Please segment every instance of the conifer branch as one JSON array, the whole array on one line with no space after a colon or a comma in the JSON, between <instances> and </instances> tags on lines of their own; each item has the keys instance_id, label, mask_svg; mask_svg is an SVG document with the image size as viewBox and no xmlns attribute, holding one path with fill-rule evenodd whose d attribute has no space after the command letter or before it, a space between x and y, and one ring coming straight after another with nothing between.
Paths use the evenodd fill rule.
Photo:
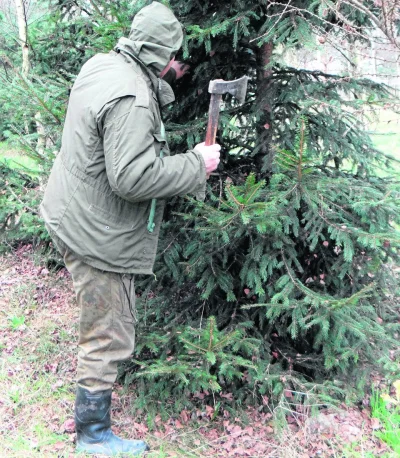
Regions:
<instances>
[{"instance_id":1,"label":"conifer branch","mask_svg":"<svg viewBox=\"0 0 400 458\"><path fill-rule=\"evenodd\" d=\"M35 215L40 216L39 212L38 212L25 204L16 194L12 189L10 186L6 186L6 188L12 195L22 206L30 212Z\"/></svg>"}]
</instances>

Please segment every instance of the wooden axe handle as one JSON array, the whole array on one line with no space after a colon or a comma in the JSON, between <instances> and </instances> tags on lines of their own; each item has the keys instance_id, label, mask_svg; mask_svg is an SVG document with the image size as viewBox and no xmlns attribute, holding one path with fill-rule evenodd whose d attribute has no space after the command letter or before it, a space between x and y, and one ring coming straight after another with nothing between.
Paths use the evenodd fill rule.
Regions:
<instances>
[{"instance_id":1,"label":"wooden axe handle","mask_svg":"<svg viewBox=\"0 0 400 458\"><path fill-rule=\"evenodd\" d=\"M206 136L205 145L208 146L215 144L219 118L220 106L222 99L222 95L218 94L212 93L210 102L208 122Z\"/></svg>"}]
</instances>

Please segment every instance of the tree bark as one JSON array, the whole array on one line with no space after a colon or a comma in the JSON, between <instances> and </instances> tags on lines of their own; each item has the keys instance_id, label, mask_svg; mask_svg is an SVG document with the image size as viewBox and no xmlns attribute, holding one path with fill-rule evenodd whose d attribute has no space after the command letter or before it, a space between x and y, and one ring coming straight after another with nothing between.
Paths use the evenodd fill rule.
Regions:
<instances>
[{"instance_id":1,"label":"tree bark","mask_svg":"<svg viewBox=\"0 0 400 458\"><path fill-rule=\"evenodd\" d=\"M22 52L22 62L21 73L25 79L28 75L31 67L29 57L28 34L27 18L25 4L24 0L15 0L19 36ZM39 154L43 155L46 144L46 135L44 127L41 121L41 114L39 110L35 115L36 130L38 135L36 148ZM25 120L25 129L28 134L29 132L29 128L27 120Z\"/></svg>"},{"instance_id":2,"label":"tree bark","mask_svg":"<svg viewBox=\"0 0 400 458\"><path fill-rule=\"evenodd\" d=\"M264 176L265 172L269 173L272 165L272 157L270 145L272 138L271 114L272 108L270 102L273 98L270 77L274 71L269 66L271 62L274 46L272 42L267 42L258 50L257 57L258 62L257 79L257 105L259 121L258 132L258 141L255 149L257 153L254 159L257 164L257 169L261 172L259 177Z\"/></svg>"},{"instance_id":3,"label":"tree bark","mask_svg":"<svg viewBox=\"0 0 400 458\"><path fill-rule=\"evenodd\" d=\"M26 14L24 0L15 0L19 36L22 52L22 67L21 71L23 76L25 77L28 75L30 67L29 54L29 49L27 39L27 27Z\"/></svg>"}]
</instances>

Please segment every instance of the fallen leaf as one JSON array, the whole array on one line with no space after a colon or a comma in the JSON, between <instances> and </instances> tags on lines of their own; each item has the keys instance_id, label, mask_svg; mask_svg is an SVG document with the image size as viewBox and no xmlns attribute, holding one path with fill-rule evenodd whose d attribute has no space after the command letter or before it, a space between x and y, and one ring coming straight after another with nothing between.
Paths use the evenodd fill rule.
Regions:
<instances>
[{"instance_id":1,"label":"fallen leaf","mask_svg":"<svg viewBox=\"0 0 400 458\"><path fill-rule=\"evenodd\" d=\"M374 430L380 429L381 427L381 425L379 419L375 418L371 418L371 428Z\"/></svg>"},{"instance_id":2,"label":"fallen leaf","mask_svg":"<svg viewBox=\"0 0 400 458\"><path fill-rule=\"evenodd\" d=\"M68 419L63 423L62 428L63 432L70 433L76 432L75 431L75 423L73 419Z\"/></svg>"},{"instance_id":3,"label":"fallen leaf","mask_svg":"<svg viewBox=\"0 0 400 458\"><path fill-rule=\"evenodd\" d=\"M187 411L186 410L182 410L181 414L180 415L181 418L184 423L187 423L189 419L189 416Z\"/></svg>"},{"instance_id":4,"label":"fallen leaf","mask_svg":"<svg viewBox=\"0 0 400 458\"><path fill-rule=\"evenodd\" d=\"M214 412L214 408L210 406L207 405L206 408L206 413L209 418L211 418L213 416Z\"/></svg>"},{"instance_id":5,"label":"fallen leaf","mask_svg":"<svg viewBox=\"0 0 400 458\"><path fill-rule=\"evenodd\" d=\"M175 420L175 427L178 429L182 429L183 427L182 423L178 420Z\"/></svg>"},{"instance_id":6,"label":"fallen leaf","mask_svg":"<svg viewBox=\"0 0 400 458\"><path fill-rule=\"evenodd\" d=\"M58 442L54 444L53 443L52 449L58 451L62 450L65 446L64 442Z\"/></svg>"}]
</instances>

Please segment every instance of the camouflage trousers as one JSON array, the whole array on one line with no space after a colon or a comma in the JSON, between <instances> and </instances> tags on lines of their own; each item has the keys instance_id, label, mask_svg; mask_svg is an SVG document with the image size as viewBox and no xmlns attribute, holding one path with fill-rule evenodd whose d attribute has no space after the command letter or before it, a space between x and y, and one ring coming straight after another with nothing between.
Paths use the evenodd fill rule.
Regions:
<instances>
[{"instance_id":1,"label":"camouflage trousers","mask_svg":"<svg viewBox=\"0 0 400 458\"><path fill-rule=\"evenodd\" d=\"M130 357L134 349L136 316L134 279L132 275L102 271L88 265L79 259L66 247L59 240L55 240L57 246L64 259L65 264L72 277L77 300L80 307L79 345L77 375L77 384L92 392L111 389L117 375L117 363Z\"/></svg>"}]
</instances>

